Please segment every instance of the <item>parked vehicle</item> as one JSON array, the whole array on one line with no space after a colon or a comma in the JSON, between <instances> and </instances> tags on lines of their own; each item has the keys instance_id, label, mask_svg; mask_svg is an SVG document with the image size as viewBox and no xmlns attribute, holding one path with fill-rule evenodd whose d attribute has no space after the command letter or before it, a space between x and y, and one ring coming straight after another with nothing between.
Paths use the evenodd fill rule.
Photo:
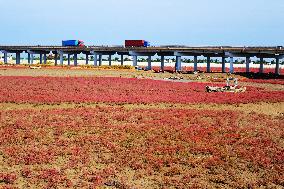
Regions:
<instances>
[{"instance_id":1,"label":"parked vehicle","mask_svg":"<svg viewBox=\"0 0 284 189\"><path fill-rule=\"evenodd\" d=\"M150 46L150 42L149 42L145 40L125 40L125 47L148 47Z\"/></svg>"},{"instance_id":2,"label":"parked vehicle","mask_svg":"<svg viewBox=\"0 0 284 189\"><path fill-rule=\"evenodd\" d=\"M62 46L81 46L81 47L85 46L84 43L84 41L80 40L63 40L62 42Z\"/></svg>"}]
</instances>

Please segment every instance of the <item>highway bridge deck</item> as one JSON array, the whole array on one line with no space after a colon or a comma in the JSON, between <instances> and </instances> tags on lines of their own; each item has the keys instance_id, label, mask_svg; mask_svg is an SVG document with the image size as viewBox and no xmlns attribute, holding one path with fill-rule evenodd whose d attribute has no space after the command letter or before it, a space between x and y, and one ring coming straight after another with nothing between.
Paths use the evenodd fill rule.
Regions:
<instances>
[{"instance_id":1,"label":"highway bridge deck","mask_svg":"<svg viewBox=\"0 0 284 189\"><path fill-rule=\"evenodd\" d=\"M70 65L70 55L74 55L74 65L77 66L77 55L82 53L86 55L86 64L88 64L88 56L90 55L94 56L94 66L98 66L97 61L101 65L103 55L108 55L110 64L111 66L111 55L117 54L121 56L121 64L123 65L123 55L133 56L133 66L137 66L137 56L148 56L148 68L151 69L151 57L156 55L161 56L161 71L164 67L164 56L176 56L176 62L175 67L176 71L182 71L181 62L181 56L194 56L194 70L197 70L197 58L195 57L202 56L207 57L207 71L210 72L211 57L222 57L222 71L225 71L225 59L229 57L230 65L230 72L234 72L234 64L233 57L246 57L246 71L249 72L249 63L251 57L255 57L260 58L260 68L259 72L263 74L263 68L264 58L271 58L276 59L275 73L280 75L279 68L279 60L284 58L284 47L280 46L264 47L242 47L220 46L213 46L195 47L174 45L154 47L135 47L113 46L94 46L76 47L54 46L0 46L0 50L4 55L4 62L7 63L7 53L16 53L16 63L20 65L20 59L21 53L28 53L29 63L33 63L33 58L34 54L40 54L40 63L42 63L42 54L45 64L46 60L46 54L52 53L55 54L55 63L57 66L57 54L60 58L60 64L63 64L63 55L68 54L68 65Z\"/></svg>"},{"instance_id":2,"label":"highway bridge deck","mask_svg":"<svg viewBox=\"0 0 284 189\"><path fill-rule=\"evenodd\" d=\"M272 54L284 54L284 47L280 46L274 47L240 47L218 46L199 47L179 46L171 46L149 47L134 47L112 46L97 46L75 47L53 46L0 46L0 50L11 51L25 51L29 50L46 51L56 51L60 50L65 51L74 51L78 52L97 51L112 51L121 52L119 51L126 52L134 51L145 52L156 52L154 53L163 52L177 52L175 51L181 52L204 53L222 53L226 52L243 53L250 53L255 54L253 53Z\"/></svg>"}]
</instances>

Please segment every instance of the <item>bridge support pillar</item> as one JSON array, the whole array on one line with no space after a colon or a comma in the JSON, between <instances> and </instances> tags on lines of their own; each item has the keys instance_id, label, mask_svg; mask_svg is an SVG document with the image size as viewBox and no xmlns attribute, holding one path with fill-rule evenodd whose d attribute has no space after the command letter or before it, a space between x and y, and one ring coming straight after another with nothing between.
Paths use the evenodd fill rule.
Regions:
<instances>
[{"instance_id":1,"label":"bridge support pillar","mask_svg":"<svg viewBox=\"0 0 284 189\"><path fill-rule=\"evenodd\" d=\"M124 64L124 57L125 56L121 55L121 66L125 65Z\"/></svg>"},{"instance_id":2,"label":"bridge support pillar","mask_svg":"<svg viewBox=\"0 0 284 189\"><path fill-rule=\"evenodd\" d=\"M211 58L209 57L207 57L207 72L211 72L211 67L210 66L211 62Z\"/></svg>"},{"instance_id":3,"label":"bridge support pillar","mask_svg":"<svg viewBox=\"0 0 284 189\"><path fill-rule=\"evenodd\" d=\"M67 57L68 66L70 66L70 54L68 54Z\"/></svg>"},{"instance_id":4,"label":"bridge support pillar","mask_svg":"<svg viewBox=\"0 0 284 189\"><path fill-rule=\"evenodd\" d=\"M165 56L161 56L161 71L164 72L165 62Z\"/></svg>"},{"instance_id":5,"label":"bridge support pillar","mask_svg":"<svg viewBox=\"0 0 284 189\"><path fill-rule=\"evenodd\" d=\"M99 66L102 66L102 55L99 55Z\"/></svg>"},{"instance_id":6,"label":"bridge support pillar","mask_svg":"<svg viewBox=\"0 0 284 189\"><path fill-rule=\"evenodd\" d=\"M31 54L31 58L30 63L33 64L34 60L34 54Z\"/></svg>"},{"instance_id":7,"label":"bridge support pillar","mask_svg":"<svg viewBox=\"0 0 284 189\"><path fill-rule=\"evenodd\" d=\"M222 57L222 73L225 73L226 71L225 58L226 57Z\"/></svg>"},{"instance_id":8,"label":"bridge support pillar","mask_svg":"<svg viewBox=\"0 0 284 189\"><path fill-rule=\"evenodd\" d=\"M60 54L60 63L62 66L64 62L63 53L62 51Z\"/></svg>"},{"instance_id":9,"label":"bridge support pillar","mask_svg":"<svg viewBox=\"0 0 284 189\"><path fill-rule=\"evenodd\" d=\"M113 65L112 64L112 56L110 54L108 59L109 61L109 66Z\"/></svg>"},{"instance_id":10,"label":"bridge support pillar","mask_svg":"<svg viewBox=\"0 0 284 189\"><path fill-rule=\"evenodd\" d=\"M77 60L77 54L74 54L73 58L74 60L74 66L77 66L78 65Z\"/></svg>"},{"instance_id":11,"label":"bridge support pillar","mask_svg":"<svg viewBox=\"0 0 284 189\"><path fill-rule=\"evenodd\" d=\"M89 57L87 53L86 55L86 65L88 65L89 61Z\"/></svg>"},{"instance_id":12,"label":"bridge support pillar","mask_svg":"<svg viewBox=\"0 0 284 189\"><path fill-rule=\"evenodd\" d=\"M46 52L43 56L43 61L45 65L47 62L47 57Z\"/></svg>"},{"instance_id":13,"label":"bridge support pillar","mask_svg":"<svg viewBox=\"0 0 284 189\"><path fill-rule=\"evenodd\" d=\"M197 61L198 63L198 56L194 56L194 72L197 72L198 70Z\"/></svg>"},{"instance_id":14,"label":"bridge support pillar","mask_svg":"<svg viewBox=\"0 0 284 189\"><path fill-rule=\"evenodd\" d=\"M16 64L20 64L20 52L17 52L16 55Z\"/></svg>"},{"instance_id":15,"label":"bridge support pillar","mask_svg":"<svg viewBox=\"0 0 284 189\"><path fill-rule=\"evenodd\" d=\"M97 63L97 54L94 54L93 56L94 62L94 66L95 66L99 65Z\"/></svg>"},{"instance_id":16,"label":"bridge support pillar","mask_svg":"<svg viewBox=\"0 0 284 189\"><path fill-rule=\"evenodd\" d=\"M58 62L58 58L57 55L59 54L55 53L54 55L55 65L56 67L58 63L57 60Z\"/></svg>"},{"instance_id":17,"label":"bridge support pillar","mask_svg":"<svg viewBox=\"0 0 284 189\"><path fill-rule=\"evenodd\" d=\"M133 66L137 66L137 56L135 54L133 57Z\"/></svg>"},{"instance_id":18,"label":"bridge support pillar","mask_svg":"<svg viewBox=\"0 0 284 189\"><path fill-rule=\"evenodd\" d=\"M8 55L5 51L4 53L4 63L7 64L8 62Z\"/></svg>"},{"instance_id":19,"label":"bridge support pillar","mask_svg":"<svg viewBox=\"0 0 284 189\"><path fill-rule=\"evenodd\" d=\"M151 56L148 56L148 63L147 70L152 70L152 61Z\"/></svg>"},{"instance_id":20,"label":"bridge support pillar","mask_svg":"<svg viewBox=\"0 0 284 189\"><path fill-rule=\"evenodd\" d=\"M29 52L28 54L28 64L32 63L31 62L31 56Z\"/></svg>"},{"instance_id":21,"label":"bridge support pillar","mask_svg":"<svg viewBox=\"0 0 284 189\"><path fill-rule=\"evenodd\" d=\"M234 71L234 64L233 66L234 62L234 58L232 57L230 57L230 73L233 73Z\"/></svg>"},{"instance_id":22,"label":"bridge support pillar","mask_svg":"<svg viewBox=\"0 0 284 189\"><path fill-rule=\"evenodd\" d=\"M182 71L181 66L181 56L176 56L175 70L176 72L181 71Z\"/></svg>"},{"instance_id":23,"label":"bridge support pillar","mask_svg":"<svg viewBox=\"0 0 284 189\"><path fill-rule=\"evenodd\" d=\"M275 73L276 75L280 75L279 62L279 57L276 57L276 62Z\"/></svg>"},{"instance_id":24,"label":"bridge support pillar","mask_svg":"<svg viewBox=\"0 0 284 189\"><path fill-rule=\"evenodd\" d=\"M249 73L250 71L250 64L249 66L250 62L250 57L246 57L246 73Z\"/></svg>"},{"instance_id":25,"label":"bridge support pillar","mask_svg":"<svg viewBox=\"0 0 284 189\"><path fill-rule=\"evenodd\" d=\"M40 54L40 64L42 64L42 54Z\"/></svg>"},{"instance_id":26,"label":"bridge support pillar","mask_svg":"<svg viewBox=\"0 0 284 189\"><path fill-rule=\"evenodd\" d=\"M260 58L260 62L259 73L263 73L264 71L264 59L262 58Z\"/></svg>"}]
</instances>

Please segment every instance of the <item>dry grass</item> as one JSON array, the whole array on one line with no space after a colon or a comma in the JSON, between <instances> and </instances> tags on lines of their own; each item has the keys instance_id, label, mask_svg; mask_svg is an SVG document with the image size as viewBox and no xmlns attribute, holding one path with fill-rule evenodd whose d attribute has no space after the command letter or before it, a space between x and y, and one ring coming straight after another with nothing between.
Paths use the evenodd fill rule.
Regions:
<instances>
[{"instance_id":1,"label":"dry grass","mask_svg":"<svg viewBox=\"0 0 284 189\"><path fill-rule=\"evenodd\" d=\"M177 104L166 103L154 104L126 104L104 103L69 103L49 104L24 104L18 103L20 104L12 103L0 103L0 110L11 110L32 109L30 110L37 109L43 110L50 109L56 109L60 108L61 109L89 107L92 108L99 106L106 107L123 107L129 109L143 108L144 109L155 108L166 109L177 108L186 109L209 110L229 110L243 112L247 114L253 113L257 113L266 115L277 116L284 116L284 102L271 103L263 102L258 103L236 104Z\"/></svg>"}]
</instances>

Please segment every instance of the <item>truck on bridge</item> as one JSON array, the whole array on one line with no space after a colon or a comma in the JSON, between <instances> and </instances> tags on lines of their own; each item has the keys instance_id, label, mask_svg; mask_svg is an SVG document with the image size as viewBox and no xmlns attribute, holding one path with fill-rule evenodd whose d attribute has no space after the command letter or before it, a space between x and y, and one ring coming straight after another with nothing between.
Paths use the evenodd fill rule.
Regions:
<instances>
[{"instance_id":1,"label":"truck on bridge","mask_svg":"<svg viewBox=\"0 0 284 189\"><path fill-rule=\"evenodd\" d=\"M150 42L145 40L125 40L125 47L148 47L150 46Z\"/></svg>"},{"instance_id":2,"label":"truck on bridge","mask_svg":"<svg viewBox=\"0 0 284 189\"><path fill-rule=\"evenodd\" d=\"M86 45L84 45L84 41L80 40L63 40L62 42L62 46L74 46L72 47L76 46L83 47Z\"/></svg>"}]
</instances>

